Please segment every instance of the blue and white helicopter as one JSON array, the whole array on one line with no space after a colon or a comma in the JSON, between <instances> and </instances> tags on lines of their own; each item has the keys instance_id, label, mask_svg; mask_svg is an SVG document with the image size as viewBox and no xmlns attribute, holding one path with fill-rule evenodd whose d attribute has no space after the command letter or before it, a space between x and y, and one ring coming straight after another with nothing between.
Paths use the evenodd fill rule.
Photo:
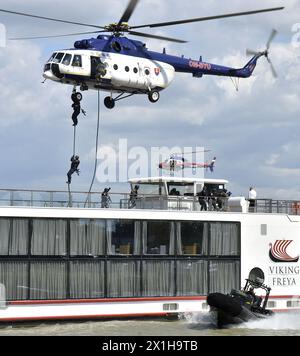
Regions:
<instances>
[{"instance_id":1,"label":"blue and white helicopter","mask_svg":"<svg viewBox=\"0 0 300 356\"><path fill-rule=\"evenodd\" d=\"M270 64L274 75L277 75L268 56L271 42L276 34L275 29L268 40L266 50L261 52L248 51L253 57L244 67L239 69L222 66L202 61L202 57L198 60L193 60L188 58L169 55L164 51L160 53L148 50L144 43L125 37L125 32L131 35L181 43L187 42L179 39L137 32L136 29L145 28L156 28L175 25L262 13L283 10L285 7L279 7L189 19L132 26L127 24L140 0L130 0L125 11L119 21L105 26L101 26L58 19L2 9L0 11L5 13L30 17L37 19L53 21L94 28L92 32L77 33L76 35L98 33L97 38L79 40L74 43L74 49L68 50L58 50L53 53L44 68L43 77L59 83L72 85L75 93L78 86L81 91L91 89L107 91L111 94L104 99L105 106L110 109L114 108L115 102L136 94L146 94L152 104L160 99L160 92L171 84L175 76L175 72L191 73L195 78L200 78L204 75L212 75L236 78L247 78L251 76L260 57L266 57ZM13 38L17 40L69 36L74 34L56 36L38 37ZM78 91L77 96L80 101L83 96Z\"/></svg>"}]
</instances>

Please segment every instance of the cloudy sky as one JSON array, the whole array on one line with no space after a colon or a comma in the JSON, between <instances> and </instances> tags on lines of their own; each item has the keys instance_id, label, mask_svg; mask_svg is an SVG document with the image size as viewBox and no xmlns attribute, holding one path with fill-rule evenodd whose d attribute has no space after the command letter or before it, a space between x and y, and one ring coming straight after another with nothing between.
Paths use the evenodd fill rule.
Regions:
<instances>
[{"instance_id":1,"label":"cloudy sky","mask_svg":"<svg viewBox=\"0 0 300 356\"><path fill-rule=\"evenodd\" d=\"M271 57L279 75L278 79L273 79L266 59L262 58L252 78L241 80L239 92L235 91L230 79L206 76L198 80L187 74L177 74L175 81L168 89L162 92L160 101L152 105L144 95L119 102L113 111L106 110L101 103L101 120L100 145L117 147L119 138L127 139L129 147L141 146L149 151L154 146L204 147L213 150L204 157L209 160L213 154L217 156L217 165L214 175L206 174L211 178L224 178L230 180L230 189L233 193L246 195L250 185L255 185L260 198L300 199L300 7L300 0L253 0L246 2L241 0L209 1L190 0L184 3L178 0L141 0L130 21L131 25L181 19L280 6L287 6L284 11L243 17L154 29L151 33L181 38L190 41L185 45L146 40L148 49L161 51L165 46L168 53L187 56L198 59L201 54L206 62L242 67L248 60L245 54L246 48L263 50L272 28L280 31L271 48ZM75 36L48 40L22 41L7 41L7 46L0 49L0 141L1 155L0 188L64 189L73 143L70 100L71 87L49 82L42 84L42 67L54 50L73 47ZM0 0L0 8L75 21L103 25L118 21L127 4L127 0L86 0L82 2L67 0ZM88 190L93 173L97 106L97 91L84 92L83 106L89 116L80 119L78 128L77 151L81 158L81 175L74 177L72 188L78 190ZM6 27L7 37L39 35L51 35L90 30L83 27L38 20L0 13L0 22ZM100 190L106 185L96 180L94 190ZM124 185L122 190L127 191L128 187ZM101 93L102 100L106 93Z\"/></svg>"}]
</instances>

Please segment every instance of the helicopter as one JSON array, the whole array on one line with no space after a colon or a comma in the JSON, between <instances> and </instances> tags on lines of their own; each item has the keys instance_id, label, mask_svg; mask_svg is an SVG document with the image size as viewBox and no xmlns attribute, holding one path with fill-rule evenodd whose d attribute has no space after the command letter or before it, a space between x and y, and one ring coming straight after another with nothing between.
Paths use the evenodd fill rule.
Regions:
<instances>
[{"instance_id":1,"label":"helicopter","mask_svg":"<svg viewBox=\"0 0 300 356\"><path fill-rule=\"evenodd\" d=\"M177 154L172 154L169 158L159 164L159 169L167 170L171 172L179 171L184 169L186 168L190 168L194 170L198 168L202 168L209 169L212 173L214 170L216 158L215 156L211 161L211 162L204 163L190 162L185 158Z\"/></svg>"},{"instance_id":2,"label":"helicopter","mask_svg":"<svg viewBox=\"0 0 300 356\"><path fill-rule=\"evenodd\" d=\"M146 28L156 28L233 17L251 15L282 10L285 7L278 7L226 14L196 18L132 26L128 23L140 0L130 0L123 14L118 22L103 26L89 24L47 17L2 9L0 12L39 19L94 28L94 31L54 36L13 38L10 40L20 40L59 37L98 33L97 37L75 41L73 50L56 50L44 66L43 77L58 83L71 85L79 101L83 98L81 92L76 92L78 86L81 91L90 89L107 91L111 94L104 99L105 108L113 109L117 101L139 94L147 95L150 102L155 103L160 99L160 92L165 89L173 82L176 72L189 73L195 78L200 78L204 75L222 76L236 78L247 78L251 76L259 58L266 57L271 66L273 74L277 75L269 58L269 47L276 34L275 29L271 34L265 51L260 52L250 51L253 55L250 61L242 68L232 68L206 62L201 57L197 60L167 54L165 49L160 53L148 50L145 43L126 37L124 34L179 43L187 43L185 40L139 32L135 29Z\"/></svg>"}]
</instances>

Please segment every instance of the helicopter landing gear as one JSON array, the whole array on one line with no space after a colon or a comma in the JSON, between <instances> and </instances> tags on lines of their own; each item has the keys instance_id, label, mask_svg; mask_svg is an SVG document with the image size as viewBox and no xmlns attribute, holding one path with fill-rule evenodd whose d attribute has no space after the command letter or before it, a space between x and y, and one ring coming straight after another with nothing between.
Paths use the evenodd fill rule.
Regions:
<instances>
[{"instance_id":1,"label":"helicopter landing gear","mask_svg":"<svg viewBox=\"0 0 300 356\"><path fill-rule=\"evenodd\" d=\"M115 106L115 100L111 97L109 96L104 99L104 103L105 107L109 109L113 109Z\"/></svg>"},{"instance_id":2,"label":"helicopter landing gear","mask_svg":"<svg viewBox=\"0 0 300 356\"><path fill-rule=\"evenodd\" d=\"M109 109L113 109L115 107L115 103L118 101L128 98L136 94L137 94L137 92L131 93L127 95L125 94L127 93L123 92L116 97L117 98L112 98L112 96L109 96L104 99L104 103L105 107Z\"/></svg>"},{"instance_id":3,"label":"helicopter landing gear","mask_svg":"<svg viewBox=\"0 0 300 356\"><path fill-rule=\"evenodd\" d=\"M151 90L148 94L149 101L153 103L155 103L159 100L160 96L160 93L156 90Z\"/></svg>"}]
</instances>

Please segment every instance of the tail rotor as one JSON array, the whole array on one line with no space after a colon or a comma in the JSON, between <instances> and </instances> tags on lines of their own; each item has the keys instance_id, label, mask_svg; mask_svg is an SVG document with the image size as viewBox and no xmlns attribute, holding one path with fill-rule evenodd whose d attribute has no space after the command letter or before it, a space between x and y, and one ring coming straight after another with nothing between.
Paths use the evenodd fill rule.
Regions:
<instances>
[{"instance_id":1,"label":"tail rotor","mask_svg":"<svg viewBox=\"0 0 300 356\"><path fill-rule=\"evenodd\" d=\"M249 49L246 50L247 57L248 56L265 56L267 60L270 65L271 69L271 71L274 77L277 78L278 76L274 66L269 56L269 51L272 43L278 32L276 31L278 30L273 29L267 42L266 46L266 50L261 52L256 51Z\"/></svg>"}]
</instances>

